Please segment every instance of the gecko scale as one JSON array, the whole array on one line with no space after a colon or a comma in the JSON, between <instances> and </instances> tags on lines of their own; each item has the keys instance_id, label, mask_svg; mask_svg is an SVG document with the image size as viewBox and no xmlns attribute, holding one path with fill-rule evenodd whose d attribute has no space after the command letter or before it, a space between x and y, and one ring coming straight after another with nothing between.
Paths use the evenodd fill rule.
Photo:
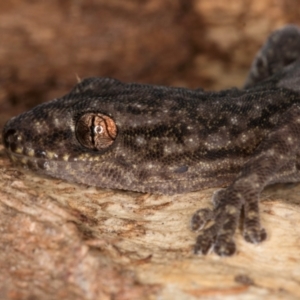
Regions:
<instances>
[{"instance_id":1,"label":"gecko scale","mask_svg":"<svg viewBox=\"0 0 300 300\"><path fill-rule=\"evenodd\" d=\"M232 255L236 248L233 238L243 211L243 235L248 242L259 243L267 237L260 223L259 208L259 195L265 186L277 182L300 182L300 28L290 25L273 33L256 56L243 89L230 89L218 92L120 82L109 78L88 78L76 85L69 94L38 106L8 121L3 129L3 141L7 152L11 159L41 173L70 181L107 188L162 194L184 193L210 187L228 186L213 195L214 208L198 210L192 218L192 229L199 231L194 252L205 254L211 249L219 255Z\"/></svg>"}]
</instances>

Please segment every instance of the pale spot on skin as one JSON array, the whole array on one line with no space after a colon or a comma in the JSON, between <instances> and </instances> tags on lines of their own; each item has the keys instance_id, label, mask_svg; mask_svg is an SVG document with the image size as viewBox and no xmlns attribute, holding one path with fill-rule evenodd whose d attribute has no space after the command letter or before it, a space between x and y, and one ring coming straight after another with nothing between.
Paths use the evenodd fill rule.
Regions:
<instances>
[{"instance_id":1,"label":"pale spot on skin","mask_svg":"<svg viewBox=\"0 0 300 300\"><path fill-rule=\"evenodd\" d=\"M46 151L46 155L48 159L52 159L56 157L58 156L55 154L56 153L50 151Z\"/></svg>"},{"instance_id":2,"label":"pale spot on skin","mask_svg":"<svg viewBox=\"0 0 300 300\"><path fill-rule=\"evenodd\" d=\"M16 148L14 152L20 154L23 152L23 147L20 147Z\"/></svg>"},{"instance_id":3,"label":"pale spot on skin","mask_svg":"<svg viewBox=\"0 0 300 300\"><path fill-rule=\"evenodd\" d=\"M247 218L250 219L255 219L257 217L257 213L254 211L251 211L247 212Z\"/></svg>"},{"instance_id":4,"label":"pale spot on skin","mask_svg":"<svg viewBox=\"0 0 300 300\"><path fill-rule=\"evenodd\" d=\"M56 127L59 127L61 124L61 120L60 120L56 118L54 118L54 123Z\"/></svg>"},{"instance_id":5,"label":"pale spot on skin","mask_svg":"<svg viewBox=\"0 0 300 300\"><path fill-rule=\"evenodd\" d=\"M23 165L27 164L28 160L26 157L22 157L21 160L22 164L25 164Z\"/></svg>"},{"instance_id":6,"label":"pale spot on skin","mask_svg":"<svg viewBox=\"0 0 300 300\"><path fill-rule=\"evenodd\" d=\"M42 153L45 153L47 158L50 159L57 159L58 158L58 154L54 152L50 151L47 151Z\"/></svg>"},{"instance_id":7,"label":"pale spot on skin","mask_svg":"<svg viewBox=\"0 0 300 300\"><path fill-rule=\"evenodd\" d=\"M235 116L230 119L230 120L233 125L237 124L238 120L237 122L237 117Z\"/></svg>"},{"instance_id":8,"label":"pale spot on skin","mask_svg":"<svg viewBox=\"0 0 300 300\"><path fill-rule=\"evenodd\" d=\"M33 149L29 149L27 153L29 155L27 156L33 157L35 155L35 151Z\"/></svg>"},{"instance_id":9,"label":"pale spot on skin","mask_svg":"<svg viewBox=\"0 0 300 300\"><path fill-rule=\"evenodd\" d=\"M71 131L71 132L75 132L75 128L74 124L71 124L69 127Z\"/></svg>"},{"instance_id":10,"label":"pale spot on skin","mask_svg":"<svg viewBox=\"0 0 300 300\"><path fill-rule=\"evenodd\" d=\"M219 133L212 134L208 137L205 143L204 143L207 149L207 150L211 150L226 149L226 145L228 144L229 138L228 140L229 133L227 129L228 128L223 127L222 126L218 132Z\"/></svg>"},{"instance_id":11,"label":"pale spot on skin","mask_svg":"<svg viewBox=\"0 0 300 300\"><path fill-rule=\"evenodd\" d=\"M169 146L165 146L164 149L164 155L168 155L172 153L172 148Z\"/></svg>"},{"instance_id":12,"label":"pale spot on skin","mask_svg":"<svg viewBox=\"0 0 300 300\"><path fill-rule=\"evenodd\" d=\"M183 149L186 148L182 145L174 144L171 144L164 146L163 151L164 151L164 155L169 155L173 153L180 153L185 150Z\"/></svg>"},{"instance_id":13,"label":"pale spot on skin","mask_svg":"<svg viewBox=\"0 0 300 300\"><path fill-rule=\"evenodd\" d=\"M87 158L86 155L80 155L78 158L78 160L82 161L86 161Z\"/></svg>"},{"instance_id":14,"label":"pale spot on skin","mask_svg":"<svg viewBox=\"0 0 300 300\"><path fill-rule=\"evenodd\" d=\"M227 213L231 215L235 215L238 211L236 207L231 205L226 205L225 209Z\"/></svg>"},{"instance_id":15,"label":"pale spot on skin","mask_svg":"<svg viewBox=\"0 0 300 300\"><path fill-rule=\"evenodd\" d=\"M244 143L246 143L248 139L248 136L244 134L242 134L241 138L241 142Z\"/></svg>"},{"instance_id":16,"label":"pale spot on skin","mask_svg":"<svg viewBox=\"0 0 300 300\"><path fill-rule=\"evenodd\" d=\"M196 150L199 146L199 137L196 135L192 135L194 136L188 136L185 138L184 139L184 144L187 149L192 150Z\"/></svg>"},{"instance_id":17,"label":"pale spot on skin","mask_svg":"<svg viewBox=\"0 0 300 300\"><path fill-rule=\"evenodd\" d=\"M147 144L146 143L146 141L144 137L142 136L137 136L136 139L136 144L141 145Z\"/></svg>"},{"instance_id":18,"label":"pale spot on skin","mask_svg":"<svg viewBox=\"0 0 300 300\"><path fill-rule=\"evenodd\" d=\"M46 157L46 152L44 151L42 151L40 152L41 156Z\"/></svg>"}]
</instances>

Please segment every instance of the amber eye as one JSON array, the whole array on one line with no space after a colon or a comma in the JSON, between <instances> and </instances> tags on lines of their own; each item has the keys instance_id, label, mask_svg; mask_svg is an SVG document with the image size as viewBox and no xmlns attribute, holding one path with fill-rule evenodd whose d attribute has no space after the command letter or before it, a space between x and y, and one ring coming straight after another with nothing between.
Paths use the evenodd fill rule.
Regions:
<instances>
[{"instance_id":1,"label":"amber eye","mask_svg":"<svg viewBox=\"0 0 300 300\"><path fill-rule=\"evenodd\" d=\"M100 150L106 148L111 145L114 141L117 135L117 128L115 123L113 119L106 115L98 113L87 113L80 117L76 125L76 136L79 142L85 147L94 150Z\"/></svg>"}]
</instances>

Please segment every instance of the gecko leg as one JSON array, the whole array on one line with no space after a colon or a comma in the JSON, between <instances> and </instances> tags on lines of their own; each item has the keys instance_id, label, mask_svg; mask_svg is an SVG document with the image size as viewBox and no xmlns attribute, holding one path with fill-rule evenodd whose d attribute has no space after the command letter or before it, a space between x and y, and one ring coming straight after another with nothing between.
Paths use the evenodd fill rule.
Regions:
<instances>
[{"instance_id":1,"label":"gecko leg","mask_svg":"<svg viewBox=\"0 0 300 300\"><path fill-rule=\"evenodd\" d=\"M244 207L244 217L243 234L246 241L252 243L259 243L265 240L267 236L265 229L261 227L260 221L259 206L259 199L256 199L257 195L253 195L249 197L245 200Z\"/></svg>"},{"instance_id":2,"label":"gecko leg","mask_svg":"<svg viewBox=\"0 0 300 300\"><path fill-rule=\"evenodd\" d=\"M282 28L271 33L266 42L257 54L253 62L245 84L244 88L248 88L253 86L258 83L268 78L274 74L282 70L286 66L296 61L300 56L300 31L298 26L292 25L287 25Z\"/></svg>"},{"instance_id":3,"label":"gecko leg","mask_svg":"<svg viewBox=\"0 0 300 300\"><path fill-rule=\"evenodd\" d=\"M253 156L244 166L234 182L226 189L219 191L215 197L216 200L214 209L206 219L198 220L199 224L203 223L207 225L200 233L196 240L195 253L199 253L206 254L212 247L214 252L221 256L227 256L231 255L235 252L236 248L233 238L235 232L238 226L242 209L244 210L244 226L243 230L246 241L253 243L259 243L266 239L266 231L261 227L259 213L259 196L264 187L274 180L280 170L284 166L289 163L292 158L296 159L300 147L297 142L300 137L300 107L294 104L282 117L282 119L278 125L266 138L260 145ZM198 214L200 219L204 214ZM299 173L295 171L295 177Z\"/></svg>"}]
</instances>

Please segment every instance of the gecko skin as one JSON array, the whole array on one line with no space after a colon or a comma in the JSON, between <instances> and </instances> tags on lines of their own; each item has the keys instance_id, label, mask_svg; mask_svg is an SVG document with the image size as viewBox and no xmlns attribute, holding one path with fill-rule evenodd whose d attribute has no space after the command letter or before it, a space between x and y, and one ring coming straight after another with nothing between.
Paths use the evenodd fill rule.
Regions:
<instances>
[{"instance_id":1,"label":"gecko skin","mask_svg":"<svg viewBox=\"0 0 300 300\"><path fill-rule=\"evenodd\" d=\"M259 195L266 185L278 182L296 182L300 180L300 28L290 25L273 33L255 58L244 88L214 92L138 84L129 84L107 78L88 78L76 85L70 93L60 98L40 105L10 120L5 126L3 132L3 141L8 154L12 160L41 173L70 181L107 188L162 194L184 193L210 187L228 186L213 195L213 209L203 209L196 212L192 218L192 229L199 231L194 252L205 254L211 249L219 255L232 255L236 248L233 238L243 210L243 235L248 242L259 243L267 237L260 223L259 210Z\"/></svg>"}]
</instances>

